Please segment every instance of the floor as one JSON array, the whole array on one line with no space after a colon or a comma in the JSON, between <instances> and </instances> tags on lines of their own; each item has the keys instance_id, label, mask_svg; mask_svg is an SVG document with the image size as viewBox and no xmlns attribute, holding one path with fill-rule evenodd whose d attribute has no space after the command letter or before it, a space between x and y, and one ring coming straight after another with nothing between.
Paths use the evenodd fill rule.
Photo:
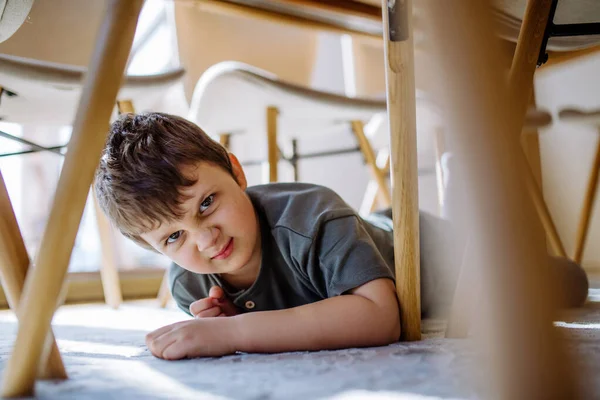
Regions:
<instances>
[{"instance_id":1,"label":"floor","mask_svg":"<svg viewBox=\"0 0 600 400\"><path fill-rule=\"evenodd\" d=\"M339 400L362 399L437 399L474 398L481 393L476 383L484 372L485 362L479 361L468 340L441 339L442 324L431 320L424 324L425 340L414 343L399 343L384 347L314 352L301 352L277 354L238 354L224 357L176 361L165 361L154 358L145 347L144 334L158 327L187 317L172 307L161 309L152 301L127 302L117 311L102 305L63 306L55 315L53 326L70 378L63 382L37 382L36 397L43 399L128 399L133 398L156 399L331 399ZM600 290L592 288L587 306L567 313L557 325L565 335L570 349L586 371L600 371ZM3 310L0 314L0 367L2 371L11 352L17 325L11 312ZM588 398L600 398L600 381L592 375L581 374Z\"/></svg>"}]
</instances>

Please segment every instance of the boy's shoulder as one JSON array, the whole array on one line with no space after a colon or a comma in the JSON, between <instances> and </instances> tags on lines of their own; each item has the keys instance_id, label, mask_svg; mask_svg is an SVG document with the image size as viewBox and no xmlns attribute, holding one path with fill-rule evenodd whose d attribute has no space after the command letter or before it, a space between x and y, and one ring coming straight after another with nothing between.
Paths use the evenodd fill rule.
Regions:
<instances>
[{"instance_id":1,"label":"boy's shoulder","mask_svg":"<svg viewBox=\"0 0 600 400\"><path fill-rule=\"evenodd\" d=\"M356 211L343 200L336 192L329 188L317 184L289 182L290 183L273 183L247 187L246 192L250 198L254 207L265 219L271 229L284 228L305 236L312 236L322 223L338 218L356 215Z\"/></svg>"}]
</instances>

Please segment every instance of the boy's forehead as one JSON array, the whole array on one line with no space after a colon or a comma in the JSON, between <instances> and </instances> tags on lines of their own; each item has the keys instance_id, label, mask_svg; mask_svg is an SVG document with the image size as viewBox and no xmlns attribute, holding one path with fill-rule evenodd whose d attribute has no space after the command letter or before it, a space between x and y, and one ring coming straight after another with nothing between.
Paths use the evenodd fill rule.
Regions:
<instances>
[{"instance_id":1,"label":"boy's forehead","mask_svg":"<svg viewBox=\"0 0 600 400\"><path fill-rule=\"evenodd\" d=\"M209 183L209 182L219 178L221 174L220 173L221 168L205 161L201 161L196 163L179 166L178 168L180 172L185 178L196 181L201 181Z\"/></svg>"}]
</instances>

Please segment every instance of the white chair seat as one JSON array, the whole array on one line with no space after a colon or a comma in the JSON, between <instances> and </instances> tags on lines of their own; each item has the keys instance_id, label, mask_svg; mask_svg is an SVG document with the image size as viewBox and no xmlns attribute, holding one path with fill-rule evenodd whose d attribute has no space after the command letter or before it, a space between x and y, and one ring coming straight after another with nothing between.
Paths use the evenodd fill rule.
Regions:
<instances>
[{"instance_id":1,"label":"white chair seat","mask_svg":"<svg viewBox=\"0 0 600 400\"><path fill-rule=\"evenodd\" d=\"M68 125L72 124L81 92L83 79L87 68L65 65L0 54L0 86L17 96L2 96L0 107L0 117L3 121L26 124L63 125ZM184 74L184 69L178 68L160 74L139 76L126 76L119 93L118 99L132 99L137 112L151 109L162 100L166 90L180 80Z\"/></svg>"}]
</instances>

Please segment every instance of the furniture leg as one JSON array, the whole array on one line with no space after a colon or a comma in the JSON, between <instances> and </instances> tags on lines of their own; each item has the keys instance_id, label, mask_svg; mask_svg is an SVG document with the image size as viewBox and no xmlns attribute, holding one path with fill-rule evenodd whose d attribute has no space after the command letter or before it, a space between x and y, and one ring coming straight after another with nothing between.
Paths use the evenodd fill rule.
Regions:
<instances>
[{"instance_id":1,"label":"furniture leg","mask_svg":"<svg viewBox=\"0 0 600 400\"><path fill-rule=\"evenodd\" d=\"M541 47L553 0L528 0L526 9L510 71L509 80L509 90L516 117L513 121L519 129L509 129L519 135L524 124L526 114L532 95L533 79L537 64L538 57ZM566 257L566 252L543 196L541 188L537 182L529 163L524 162L522 168L523 174L528 190L534 201L536 210L545 230L554 253L562 257Z\"/></svg>"},{"instance_id":2,"label":"furniture leg","mask_svg":"<svg viewBox=\"0 0 600 400\"><path fill-rule=\"evenodd\" d=\"M229 151L230 147L231 135L230 133L223 133L219 134L219 142L225 149Z\"/></svg>"},{"instance_id":3,"label":"furniture leg","mask_svg":"<svg viewBox=\"0 0 600 400\"><path fill-rule=\"evenodd\" d=\"M101 247L101 265L100 272L104 295L106 304L116 309L120 306L123 300L117 263L116 262L117 258L115 250L113 231L109 221L101 209L94 193L92 189L91 195L93 199L94 208Z\"/></svg>"},{"instance_id":4,"label":"furniture leg","mask_svg":"<svg viewBox=\"0 0 600 400\"><path fill-rule=\"evenodd\" d=\"M268 182L278 182L278 158L279 160L277 141L277 119L280 111L275 107L268 107L266 112L267 124L267 143L268 155L269 177Z\"/></svg>"},{"instance_id":5,"label":"furniture leg","mask_svg":"<svg viewBox=\"0 0 600 400\"><path fill-rule=\"evenodd\" d=\"M400 1L382 0L384 40L384 51L386 66L387 108L391 139L391 164L392 208L394 223L395 272L400 309L401 329L401 340L420 340L421 336L419 227L417 151L416 144L416 104L414 62L414 50L412 26L412 0Z\"/></svg>"},{"instance_id":6,"label":"furniture leg","mask_svg":"<svg viewBox=\"0 0 600 400\"><path fill-rule=\"evenodd\" d=\"M10 200L6 186L0 171L0 275L8 302L11 308L17 314L22 291L30 261ZM43 379L67 379L67 374L60 353L52 332L50 331L46 340L51 349L46 363L40 363L39 376Z\"/></svg>"},{"instance_id":7,"label":"furniture leg","mask_svg":"<svg viewBox=\"0 0 600 400\"><path fill-rule=\"evenodd\" d=\"M580 265L582 263L584 250L589 230L589 225L596 197L598 187L600 168L600 138L599 138L593 163L588 182L588 184L577 233L576 246L573 260Z\"/></svg>"},{"instance_id":8,"label":"furniture leg","mask_svg":"<svg viewBox=\"0 0 600 400\"><path fill-rule=\"evenodd\" d=\"M73 126L73 131L50 215L37 258L36 268L27 276L19 310L19 328L12 355L9 359L4 372L2 396L15 397L33 395L36 371L65 276L88 193L106 136L106 129L122 78L135 31L139 14L143 4L143 0L110 0L106 6L107 14L99 30L95 48L86 77L80 103Z\"/></svg>"},{"instance_id":9,"label":"furniture leg","mask_svg":"<svg viewBox=\"0 0 600 400\"><path fill-rule=\"evenodd\" d=\"M364 132L364 126L362 121L355 120L351 122L352 129L358 141L362 153L368 166L372 176L375 180L377 182L379 193L383 198L387 206L391 205L391 196L382 170L377 166L375 154L369 141Z\"/></svg>"},{"instance_id":10,"label":"furniture leg","mask_svg":"<svg viewBox=\"0 0 600 400\"><path fill-rule=\"evenodd\" d=\"M469 195L464 202L466 220L464 225L471 228L476 257L473 261L480 271L482 291L487 296L477 303L483 325L477 341L491 368L488 397L511 399L556 398L578 398L563 345L552 324L554 313L550 277L547 270L547 258L542 231L535 228L535 208L521 176L523 161L515 162L515 158L524 157L519 142L520 123L512 108L513 100L505 84L498 42L494 36L490 2L479 0L457 0L450 2L425 1L432 48L436 56L435 67L445 86L438 88L440 101L446 105L453 151L464 174Z\"/></svg>"},{"instance_id":11,"label":"furniture leg","mask_svg":"<svg viewBox=\"0 0 600 400\"><path fill-rule=\"evenodd\" d=\"M163 277L159 290L157 298L158 298L160 308L165 308L171 298L171 294L169 289L168 274L168 268L167 268Z\"/></svg>"}]
</instances>

